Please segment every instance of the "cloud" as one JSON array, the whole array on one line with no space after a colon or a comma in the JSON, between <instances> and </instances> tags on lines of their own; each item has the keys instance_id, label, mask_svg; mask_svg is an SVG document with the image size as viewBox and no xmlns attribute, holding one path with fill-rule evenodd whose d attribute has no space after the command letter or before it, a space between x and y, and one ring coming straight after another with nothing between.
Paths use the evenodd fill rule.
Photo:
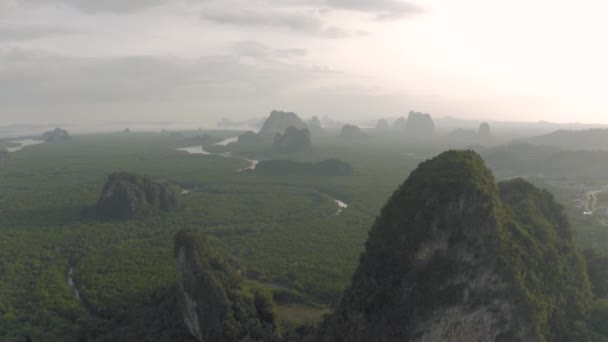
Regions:
<instances>
[{"instance_id":1,"label":"cloud","mask_svg":"<svg viewBox=\"0 0 608 342\"><path fill-rule=\"evenodd\" d=\"M290 48L288 49L281 49L275 50L275 54L279 57L289 58L296 57L303 57L307 55L308 54L308 50L307 49L299 48Z\"/></svg>"},{"instance_id":2,"label":"cloud","mask_svg":"<svg viewBox=\"0 0 608 342\"><path fill-rule=\"evenodd\" d=\"M169 102L178 100L188 102L215 100L274 98L290 88L322 76L315 73L305 66L283 63L276 59L269 58L262 64L253 64L242 63L238 55L213 56L190 60L171 57L139 56L108 58L89 58L61 56L27 50L16 50L4 51L0 50L0 95L0 104L25 106L45 104L56 105L79 103L92 105L107 103L132 103L154 101L164 101ZM253 41L237 44L244 54L274 56L274 50L268 49L268 53L252 51L250 47L260 48Z\"/></svg>"},{"instance_id":3,"label":"cloud","mask_svg":"<svg viewBox=\"0 0 608 342\"><path fill-rule=\"evenodd\" d=\"M20 0L25 4L36 5L63 6L67 6L91 13L102 12L113 12L117 13L126 12L132 12L161 5L171 1L165 0Z\"/></svg>"},{"instance_id":4,"label":"cloud","mask_svg":"<svg viewBox=\"0 0 608 342\"><path fill-rule=\"evenodd\" d=\"M349 32L343 29L333 26L326 27L321 19L315 14L308 11L293 9L279 9L267 8L262 10L246 9L233 10L221 9L205 9L201 15L201 19L219 24L260 28L278 28L287 29L293 32L321 36L329 38L342 38L350 36Z\"/></svg>"},{"instance_id":5,"label":"cloud","mask_svg":"<svg viewBox=\"0 0 608 342\"><path fill-rule=\"evenodd\" d=\"M42 38L47 37L73 33L73 31L65 28L59 27L23 27L19 28L13 27L0 27L0 41L15 41L30 40Z\"/></svg>"},{"instance_id":6,"label":"cloud","mask_svg":"<svg viewBox=\"0 0 608 342\"><path fill-rule=\"evenodd\" d=\"M411 3L398 0L326 0L325 5L332 8L351 10L371 13L375 15L376 19L382 20L389 19L396 19L408 15L421 13L423 10L418 6Z\"/></svg>"}]
</instances>

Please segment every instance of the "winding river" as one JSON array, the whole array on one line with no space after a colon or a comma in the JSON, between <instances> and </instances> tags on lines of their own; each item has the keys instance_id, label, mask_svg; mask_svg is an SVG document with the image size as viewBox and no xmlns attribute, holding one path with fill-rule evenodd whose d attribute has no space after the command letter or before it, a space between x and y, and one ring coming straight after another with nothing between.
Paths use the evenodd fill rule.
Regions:
<instances>
[{"instance_id":1,"label":"winding river","mask_svg":"<svg viewBox=\"0 0 608 342\"><path fill-rule=\"evenodd\" d=\"M217 155L222 157L243 160L248 162L249 166L235 171L240 172L250 170L254 170L257 165L259 161L245 158L244 157L234 156L229 153L211 153L205 150L203 145L193 146L187 147L177 148L178 151L185 152L189 154L213 155ZM214 144L215 145L227 146L229 144L238 141L238 137L232 137L223 140Z\"/></svg>"},{"instance_id":2,"label":"winding river","mask_svg":"<svg viewBox=\"0 0 608 342\"><path fill-rule=\"evenodd\" d=\"M232 158L246 161L250 163L250 165L244 168L236 170L237 172L241 172L255 169L259 161L245 158L244 157L234 156L229 153L219 153L217 154L211 153L205 150L203 145L198 146L193 146L189 147L177 148L177 150L191 154L212 155L216 155L221 156L227 158ZM349 205L337 199L334 199L334 201L337 205L338 209L335 215L337 216L341 214ZM220 145L225 146L231 143L238 141L238 137L232 137L213 144L216 145ZM190 192L189 190L184 190L181 194L186 194Z\"/></svg>"},{"instance_id":3,"label":"winding river","mask_svg":"<svg viewBox=\"0 0 608 342\"><path fill-rule=\"evenodd\" d=\"M10 141L11 143L20 144L20 146L7 148L8 153L9 152L17 152L28 146L30 146L44 143L45 142L40 140L26 139L22 139L20 140Z\"/></svg>"}]
</instances>

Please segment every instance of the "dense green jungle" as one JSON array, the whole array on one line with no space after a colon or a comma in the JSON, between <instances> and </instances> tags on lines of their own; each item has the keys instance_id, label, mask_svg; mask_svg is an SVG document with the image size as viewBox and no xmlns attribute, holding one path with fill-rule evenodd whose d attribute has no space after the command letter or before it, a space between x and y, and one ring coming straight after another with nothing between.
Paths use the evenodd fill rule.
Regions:
<instances>
[{"instance_id":1,"label":"dense green jungle","mask_svg":"<svg viewBox=\"0 0 608 342\"><path fill-rule=\"evenodd\" d=\"M375 134L371 131L366 139L346 140L333 133L313 133L311 150L285 154L269 148L213 144L243 133L229 130L197 130L177 134L142 132L73 135L72 139L29 146L0 161L0 341L188 341L192 338L175 312L175 260L173 254L174 234L183 229L206 234L212 245L238 261L246 273L246 286L272 290L279 323L284 336L297 335L319 321L335 305L344 289L349 285L370 230L382 207L393 192L421 162L451 148L466 148L467 144L446 140L412 140L393 134ZM537 158L517 158L518 169L510 169L505 156L520 155L517 145L495 148L476 148L499 178L524 177L540 187L550 190L565 208L575 232L575 239L596 271L591 274L594 290L599 294L607 277L602 267L608 264L604 255L608 250L608 219L603 218L608 198L601 195L608 180L606 172L579 174L580 162L562 163L558 174L540 174L527 165L537 165ZM180 207L176 210L136 219L118 220L97 217L95 205L109 174L120 171L146 175L152 179L171 183L180 188ZM289 160L301 163L313 163L336 158L351 165L353 172L346 175L259 173L246 169L251 162L234 156L258 160ZM598 300L594 325L604 330L600 314L608 315L608 304ZM191 154L177 149L201 145L218 154ZM13 147L6 139L0 146ZM557 152L542 152L549 158Z\"/></svg>"}]
</instances>

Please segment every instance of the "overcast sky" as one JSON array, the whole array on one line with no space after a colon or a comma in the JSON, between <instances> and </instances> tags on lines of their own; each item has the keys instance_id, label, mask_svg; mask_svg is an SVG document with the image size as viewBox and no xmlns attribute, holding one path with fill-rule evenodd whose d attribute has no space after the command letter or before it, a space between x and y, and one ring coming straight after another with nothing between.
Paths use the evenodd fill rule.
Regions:
<instances>
[{"instance_id":1,"label":"overcast sky","mask_svg":"<svg viewBox=\"0 0 608 342\"><path fill-rule=\"evenodd\" d=\"M210 124L225 116L234 119L264 116L273 108L297 112L304 117L328 115L340 119L402 116L410 110L429 112L435 117L452 116L471 119L608 123L608 45L606 41L608 3L604 0L563 1L559 0L431 0L419 1L375 0L0 0L0 125L27 122L97 122L118 120L179 121Z\"/></svg>"}]
</instances>

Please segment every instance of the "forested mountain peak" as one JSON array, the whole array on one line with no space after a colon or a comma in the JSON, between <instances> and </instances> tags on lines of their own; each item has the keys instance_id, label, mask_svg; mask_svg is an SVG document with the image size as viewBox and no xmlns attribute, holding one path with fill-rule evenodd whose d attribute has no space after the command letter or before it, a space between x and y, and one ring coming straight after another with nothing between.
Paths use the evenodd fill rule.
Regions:
<instances>
[{"instance_id":1,"label":"forested mountain peak","mask_svg":"<svg viewBox=\"0 0 608 342\"><path fill-rule=\"evenodd\" d=\"M265 137L269 137L273 138L277 133L284 134L289 127L293 127L299 129L307 129L308 125L301 120L298 115L292 112L288 112L280 111L273 110L265 121L259 133L260 136Z\"/></svg>"},{"instance_id":2,"label":"forested mountain peak","mask_svg":"<svg viewBox=\"0 0 608 342\"><path fill-rule=\"evenodd\" d=\"M51 142L60 141L71 140L71 137L68 131L64 129L58 128L53 129L55 130L44 132L41 139L45 141L46 142Z\"/></svg>"},{"instance_id":3,"label":"forested mountain peak","mask_svg":"<svg viewBox=\"0 0 608 342\"><path fill-rule=\"evenodd\" d=\"M494 341L576 341L582 333L578 328L585 317L591 294L581 257L573 244L567 220L551 196L522 180L502 184L500 193L505 199L501 200L493 176L476 153L469 151L448 151L420 165L391 197L373 226L352 283L333 314L326 320L320 333L322 339L329 341L431 341L444 340L467 341L475 340Z\"/></svg>"},{"instance_id":4,"label":"forested mountain peak","mask_svg":"<svg viewBox=\"0 0 608 342\"><path fill-rule=\"evenodd\" d=\"M558 147L567 150L608 150L608 129L590 129L586 130L560 130L547 134L520 140L520 142L526 142L537 145L550 146Z\"/></svg>"},{"instance_id":5,"label":"forested mountain peak","mask_svg":"<svg viewBox=\"0 0 608 342\"><path fill-rule=\"evenodd\" d=\"M408 117L406 125L406 130L410 133L414 135L426 135L435 133L435 125L433 120L430 114L422 113L420 112L410 111Z\"/></svg>"},{"instance_id":6,"label":"forested mountain peak","mask_svg":"<svg viewBox=\"0 0 608 342\"><path fill-rule=\"evenodd\" d=\"M358 139L365 138L368 136L361 129L361 128L355 125L345 124L342 128L339 135L341 138L352 139Z\"/></svg>"},{"instance_id":7,"label":"forested mountain peak","mask_svg":"<svg viewBox=\"0 0 608 342\"><path fill-rule=\"evenodd\" d=\"M273 145L274 149L280 152L289 153L310 150L312 146L310 130L307 128L298 129L298 128L291 126L286 129L284 134L276 133L275 139Z\"/></svg>"},{"instance_id":8,"label":"forested mountain peak","mask_svg":"<svg viewBox=\"0 0 608 342\"><path fill-rule=\"evenodd\" d=\"M187 231L180 231L175 235L174 251L177 273L177 296L179 313L191 334L201 341L274 341L279 339L279 333L271 294L267 291L261 290L252 291L243 286L240 271L235 262L225 257L210 245L205 235Z\"/></svg>"},{"instance_id":9,"label":"forested mountain peak","mask_svg":"<svg viewBox=\"0 0 608 342\"><path fill-rule=\"evenodd\" d=\"M116 172L109 175L97 203L97 211L100 216L104 218L119 219L127 219L145 216L153 213L170 211L176 209L179 203L179 193L176 187L169 184L152 180L149 177L125 172Z\"/></svg>"}]
</instances>

